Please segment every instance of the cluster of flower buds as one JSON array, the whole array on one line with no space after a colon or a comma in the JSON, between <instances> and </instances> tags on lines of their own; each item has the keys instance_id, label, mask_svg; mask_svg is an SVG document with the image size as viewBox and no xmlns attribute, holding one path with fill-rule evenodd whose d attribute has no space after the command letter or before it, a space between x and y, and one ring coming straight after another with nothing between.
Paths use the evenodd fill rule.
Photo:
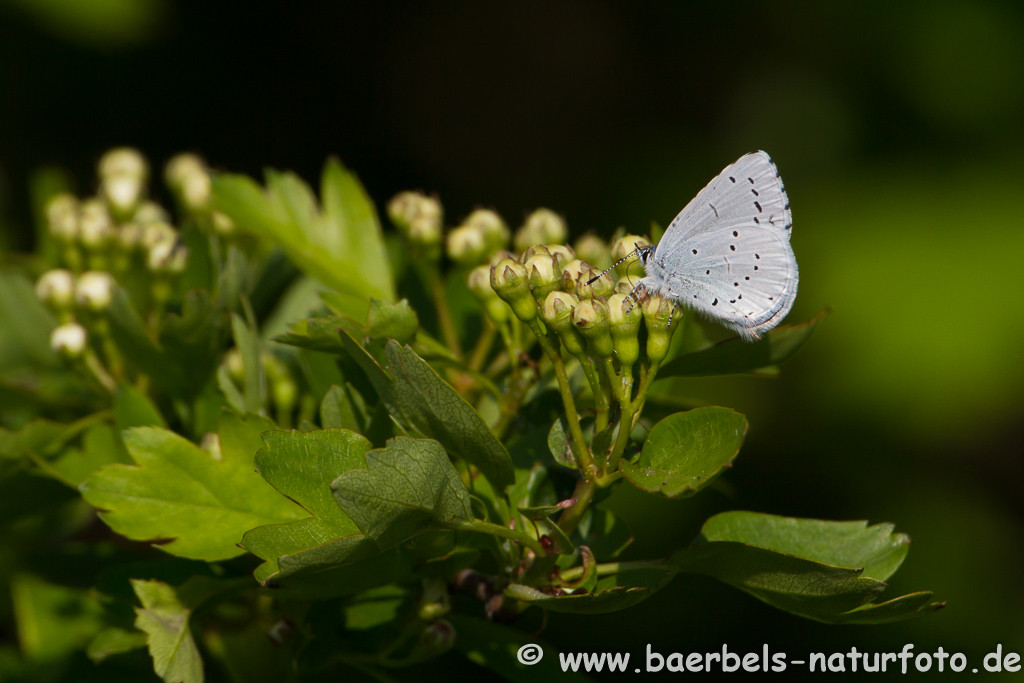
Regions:
<instances>
[{"instance_id":1,"label":"cluster of flower buds","mask_svg":"<svg viewBox=\"0 0 1024 683\"><path fill-rule=\"evenodd\" d=\"M642 322L647 329L647 359L659 363L666 357L672 332L681 318L681 312L673 316L673 303L636 287L639 277L630 266L623 264L613 270L600 271L584 260L572 248L559 244L531 245L519 256L505 253L491 265L479 267L469 274L469 286L491 320L499 324L507 320L509 312L527 324L538 317L555 333L568 352L582 359L589 355L614 359L628 372L640 357L640 330ZM649 243L645 238L627 234L599 252L624 258ZM587 237L588 248L596 252L596 237ZM486 288L488 270L491 293Z\"/></svg>"},{"instance_id":2,"label":"cluster of flower buds","mask_svg":"<svg viewBox=\"0 0 1024 683\"><path fill-rule=\"evenodd\" d=\"M435 198L416 192L401 192L388 203L387 210L390 219L397 228L422 255L435 262L440 257L443 234L443 211L440 202Z\"/></svg>"},{"instance_id":3,"label":"cluster of flower buds","mask_svg":"<svg viewBox=\"0 0 1024 683\"><path fill-rule=\"evenodd\" d=\"M51 344L62 355L76 357L85 351L89 334L104 330L102 320L113 299L118 280L133 285L150 282L149 298L154 301L169 296L171 280L186 270L189 254L166 208L148 198L150 165L140 152L130 148L116 148L103 155L97 164L98 190L95 196L79 199L65 192L51 198L44 209L49 234L60 247L58 267L43 273L37 282L36 294L55 314L61 325L53 333ZM230 218L211 209L211 177L205 163L194 155L181 153L166 164L164 177L177 201L182 214L198 226L225 237L235 230Z\"/></svg>"}]
</instances>

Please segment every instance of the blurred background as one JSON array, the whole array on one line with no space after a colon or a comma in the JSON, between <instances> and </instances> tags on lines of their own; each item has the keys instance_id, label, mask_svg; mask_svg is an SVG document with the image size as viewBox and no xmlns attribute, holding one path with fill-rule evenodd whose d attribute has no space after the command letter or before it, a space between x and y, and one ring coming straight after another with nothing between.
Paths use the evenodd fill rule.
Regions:
<instances>
[{"instance_id":1,"label":"blurred background","mask_svg":"<svg viewBox=\"0 0 1024 683\"><path fill-rule=\"evenodd\" d=\"M895 651L912 642L918 651L963 651L974 663L997 646L1024 653L1024 495L1024 369L1021 276L1024 271L1024 166L1024 6L1014 2L731 3L527 1L511 4L437 2L219 3L160 0L0 0L0 249L21 251L32 247L31 177L56 165L80 180L91 178L98 156L113 145L136 145L158 165L180 150L199 151L214 167L258 175L264 166L292 169L314 183L325 158L334 153L358 174L379 206L403 188L439 193L452 224L478 206L495 207L514 226L532 209L544 205L565 215L573 233L647 232L652 219L664 225L725 165L755 148L770 151L785 181L795 216L793 245L801 267L801 288L790 322L805 320L829 304L834 310L778 379L741 377L679 382L674 392L739 409L752 422L747 442L728 478L729 488L679 502L655 499L623 487L610 504L638 528L652 523L661 531L636 538L630 557L660 556L690 541L709 514L736 508L799 516L893 522L915 540L907 562L892 581L891 596L927 588L949 603L944 611L923 620L878 627L825 627L784 614L710 580L680 577L657 598L628 611L595 618L553 614L544 637L568 650L644 651L756 650L766 641L775 652Z\"/></svg>"}]
</instances>

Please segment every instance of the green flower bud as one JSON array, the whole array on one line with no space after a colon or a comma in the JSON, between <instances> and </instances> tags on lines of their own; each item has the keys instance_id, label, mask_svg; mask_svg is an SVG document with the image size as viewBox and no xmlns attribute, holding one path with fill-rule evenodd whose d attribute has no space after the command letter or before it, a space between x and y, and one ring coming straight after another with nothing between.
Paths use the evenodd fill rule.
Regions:
<instances>
[{"instance_id":1,"label":"green flower bud","mask_svg":"<svg viewBox=\"0 0 1024 683\"><path fill-rule=\"evenodd\" d=\"M161 222L153 222L144 226L141 241L142 247L147 250L160 243L165 242L175 242L178 236L177 232L172 226L167 223Z\"/></svg>"},{"instance_id":2,"label":"green flower bud","mask_svg":"<svg viewBox=\"0 0 1024 683\"><path fill-rule=\"evenodd\" d=\"M161 206L155 202L151 201L143 201L136 210L131 220L138 224L143 225L156 222L169 223L170 217L167 211Z\"/></svg>"},{"instance_id":3,"label":"green flower bud","mask_svg":"<svg viewBox=\"0 0 1024 683\"><path fill-rule=\"evenodd\" d=\"M553 256L541 254L535 254L524 261L524 266L528 274L530 291L537 301L542 301L551 292L561 288L561 273Z\"/></svg>"},{"instance_id":4,"label":"green flower bud","mask_svg":"<svg viewBox=\"0 0 1024 683\"><path fill-rule=\"evenodd\" d=\"M98 176L103 180L117 176L128 176L133 177L144 183L148 180L149 166L142 154L137 150L125 147L110 150L101 157L97 167Z\"/></svg>"},{"instance_id":5,"label":"green flower bud","mask_svg":"<svg viewBox=\"0 0 1024 683\"><path fill-rule=\"evenodd\" d=\"M467 285L470 291L478 301L488 317L497 324L507 321L510 313L509 308L498 296L490 284L490 276L491 266L483 265L471 270L467 279Z\"/></svg>"},{"instance_id":6,"label":"green flower bud","mask_svg":"<svg viewBox=\"0 0 1024 683\"><path fill-rule=\"evenodd\" d=\"M519 261L519 256L506 250L500 250L492 254L488 262L492 266L503 260L508 259Z\"/></svg>"},{"instance_id":7,"label":"green flower bud","mask_svg":"<svg viewBox=\"0 0 1024 683\"><path fill-rule=\"evenodd\" d=\"M425 198L422 194L409 191L400 193L391 199L387 206L387 212L390 219L395 226L401 231L405 232L411 222L419 212L420 201Z\"/></svg>"},{"instance_id":8,"label":"green flower bud","mask_svg":"<svg viewBox=\"0 0 1024 683\"><path fill-rule=\"evenodd\" d=\"M511 259L506 259L491 267L490 274L491 286L501 299L508 303L517 317L524 322L529 322L537 316L537 304L530 292L527 273L523 265Z\"/></svg>"},{"instance_id":9,"label":"green flower bud","mask_svg":"<svg viewBox=\"0 0 1024 683\"><path fill-rule=\"evenodd\" d=\"M58 269L45 272L36 283L35 291L38 298L47 305L58 312L68 310L72 305L74 301L75 284L73 275L69 270Z\"/></svg>"},{"instance_id":10,"label":"green flower bud","mask_svg":"<svg viewBox=\"0 0 1024 683\"><path fill-rule=\"evenodd\" d=\"M443 222L443 212L440 203L434 198L412 192L403 192L392 199L387 208L388 214L395 226L415 245L426 248L427 254L430 258L439 258L440 254L439 248L442 242Z\"/></svg>"},{"instance_id":11,"label":"green flower bud","mask_svg":"<svg viewBox=\"0 0 1024 683\"><path fill-rule=\"evenodd\" d=\"M95 313L102 312L108 308L112 300L114 288L116 283L111 275L105 272L90 271L84 273L79 277L75 287L75 300L78 306Z\"/></svg>"},{"instance_id":12,"label":"green flower bud","mask_svg":"<svg viewBox=\"0 0 1024 683\"><path fill-rule=\"evenodd\" d=\"M554 212L548 209L541 208L536 210L528 216L523 226L516 232L514 244L516 249L521 252L530 246L540 244L562 243L566 240L568 231L564 219Z\"/></svg>"},{"instance_id":13,"label":"green flower bud","mask_svg":"<svg viewBox=\"0 0 1024 683\"><path fill-rule=\"evenodd\" d=\"M487 209L479 209L472 212L463 222L463 226L470 226L480 231L484 237L489 252L494 250L505 249L509 246L511 239L511 233L501 216L494 211Z\"/></svg>"},{"instance_id":14,"label":"green flower bud","mask_svg":"<svg viewBox=\"0 0 1024 683\"><path fill-rule=\"evenodd\" d=\"M171 190L177 195L185 209L191 213L204 213L209 209L211 194L212 183L209 172L205 163L201 158L193 154L185 153L174 156L166 165L164 175L166 183Z\"/></svg>"},{"instance_id":15,"label":"green flower bud","mask_svg":"<svg viewBox=\"0 0 1024 683\"><path fill-rule=\"evenodd\" d=\"M593 234L587 234L578 239L575 245L575 251L579 258L590 263L600 271L611 267L612 261L611 253L608 245L603 239Z\"/></svg>"},{"instance_id":16,"label":"green flower bud","mask_svg":"<svg viewBox=\"0 0 1024 683\"><path fill-rule=\"evenodd\" d=\"M625 295L631 294L633 290L639 282L640 278L627 274L617 281L615 285L615 292Z\"/></svg>"},{"instance_id":17,"label":"green flower bud","mask_svg":"<svg viewBox=\"0 0 1024 683\"><path fill-rule=\"evenodd\" d=\"M183 273L187 265L189 249L173 241L163 241L157 243L148 249L147 256L147 267L152 273L173 274Z\"/></svg>"},{"instance_id":18,"label":"green flower bud","mask_svg":"<svg viewBox=\"0 0 1024 683\"><path fill-rule=\"evenodd\" d=\"M68 193L60 193L48 201L45 211L48 229L53 236L63 242L71 242L77 238L79 229L79 215L80 209L78 200Z\"/></svg>"},{"instance_id":19,"label":"green flower bud","mask_svg":"<svg viewBox=\"0 0 1024 683\"><path fill-rule=\"evenodd\" d=\"M579 277L585 270L590 271L589 264L578 259L573 259L562 266L562 291L570 292L574 294L579 295L577 283Z\"/></svg>"},{"instance_id":20,"label":"green flower bud","mask_svg":"<svg viewBox=\"0 0 1024 683\"><path fill-rule=\"evenodd\" d=\"M588 298L599 297L606 298L612 294L615 290L615 283L611 276L610 271L601 273L591 268L583 269L577 279L577 293L581 298Z\"/></svg>"},{"instance_id":21,"label":"green flower bud","mask_svg":"<svg viewBox=\"0 0 1024 683\"><path fill-rule=\"evenodd\" d=\"M647 356L650 361L659 363L667 356L669 349L673 332L683 317L683 312L681 308L672 313L676 305L674 301L657 295L651 295L643 302L642 311L648 333L647 346Z\"/></svg>"},{"instance_id":22,"label":"green flower bud","mask_svg":"<svg viewBox=\"0 0 1024 683\"><path fill-rule=\"evenodd\" d=\"M129 252L137 248L141 245L144 233L143 227L136 223L130 222L119 226L116 231L116 244L121 251Z\"/></svg>"},{"instance_id":23,"label":"green flower bud","mask_svg":"<svg viewBox=\"0 0 1024 683\"><path fill-rule=\"evenodd\" d=\"M561 291L552 291L547 296L541 308L541 316L546 325L555 331L567 351L576 356L583 356L586 352L584 339L574 326L572 318L574 309L581 301L573 294Z\"/></svg>"},{"instance_id":24,"label":"green flower bud","mask_svg":"<svg viewBox=\"0 0 1024 683\"><path fill-rule=\"evenodd\" d=\"M51 332L50 341L51 348L64 358L72 359L81 357L86 348L87 340L87 333L84 327L73 322L59 326Z\"/></svg>"},{"instance_id":25,"label":"green flower bud","mask_svg":"<svg viewBox=\"0 0 1024 683\"><path fill-rule=\"evenodd\" d=\"M223 362L229 376L233 381L240 384L244 382L245 374L245 368L243 359L240 352L236 347L228 350L225 354Z\"/></svg>"},{"instance_id":26,"label":"green flower bud","mask_svg":"<svg viewBox=\"0 0 1024 683\"><path fill-rule=\"evenodd\" d=\"M224 237L234 234L237 227L234 221L228 216L222 212L214 211L211 218L212 226L215 233Z\"/></svg>"},{"instance_id":27,"label":"green flower bud","mask_svg":"<svg viewBox=\"0 0 1024 683\"><path fill-rule=\"evenodd\" d=\"M638 334L643 316L639 306L632 300L621 294L614 294L608 300L610 327L610 333L616 355L621 365L625 368L631 367L637 360L639 356L639 345Z\"/></svg>"},{"instance_id":28,"label":"green flower bud","mask_svg":"<svg viewBox=\"0 0 1024 683\"><path fill-rule=\"evenodd\" d=\"M609 330L610 326L608 305L601 299L587 299L582 301L574 309L572 319L576 327L589 343L592 350L600 357L609 357L613 355L614 349Z\"/></svg>"},{"instance_id":29,"label":"green flower bud","mask_svg":"<svg viewBox=\"0 0 1024 683\"><path fill-rule=\"evenodd\" d=\"M98 250L103 248L116 236L113 223L105 205L97 199L85 201L82 205L78 229L78 237L83 246L92 250Z\"/></svg>"},{"instance_id":30,"label":"green flower bud","mask_svg":"<svg viewBox=\"0 0 1024 683\"><path fill-rule=\"evenodd\" d=\"M488 247L485 235L482 231L472 225L463 225L449 232L446 239L447 253L452 260L464 266L474 266L487 261Z\"/></svg>"},{"instance_id":31,"label":"green flower bud","mask_svg":"<svg viewBox=\"0 0 1024 683\"><path fill-rule=\"evenodd\" d=\"M457 639L457 634L453 625L445 619L439 619L426 625L421 633L418 641L413 648L410 658L416 660L432 659L444 653L453 647Z\"/></svg>"},{"instance_id":32,"label":"green flower bud","mask_svg":"<svg viewBox=\"0 0 1024 683\"><path fill-rule=\"evenodd\" d=\"M532 245L523 250L520 261L525 264L528 259L538 255L548 257L552 255L547 245L538 244L536 245Z\"/></svg>"},{"instance_id":33,"label":"green flower bud","mask_svg":"<svg viewBox=\"0 0 1024 683\"><path fill-rule=\"evenodd\" d=\"M616 265L615 270L621 277L628 273L641 277L645 275L644 267L636 252L639 247L650 246L650 241L644 237L633 235L626 235L616 240L612 246L611 257L616 262L625 258L626 260Z\"/></svg>"},{"instance_id":34,"label":"green flower bud","mask_svg":"<svg viewBox=\"0 0 1024 683\"><path fill-rule=\"evenodd\" d=\"M564 267L565 264L576 259L575 253L571 247L561 244L548 244L546 247L548 251L558 262L559 268Z\"/></svg>"}]
</instances>

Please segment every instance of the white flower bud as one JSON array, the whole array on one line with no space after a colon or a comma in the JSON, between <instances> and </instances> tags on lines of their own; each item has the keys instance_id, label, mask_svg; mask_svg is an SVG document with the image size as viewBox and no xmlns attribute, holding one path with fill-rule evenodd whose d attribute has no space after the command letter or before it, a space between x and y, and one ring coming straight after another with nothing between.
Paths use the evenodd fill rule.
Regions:
<instances>
[{"instance_id":1,"label":"white flower bud","mask_svg":"<svg viewBox=\"0 0 1024 683\"><path fill-rule=\"evenodd\" d=\"M150 271L156 273L168 273L177 274L183 272L187 264L188 249L180 245L175 241L161 241L149 248L147 256L147 266Z\"/></svg>"},{"instance_id":2,"label":"white flower bud","mask_svg":"<svg viewBox=\"0 0 1024 683\"><path fill-rule=\"evenodd\" d=\"M89 271L80 276L75 288L75 299L77 304L82 307L94 312L100 312L108 308L112 300L115 281L110 274L105 272Z\"/></svg>"},{"instance_id":3,"label":"white flower bud","mask_svg":"<svg viewBox=\"0 0 1024 683\"><path fill-rule=\"evenodd\" d=\"M168 163L165 169L165 179L169 187L178 194L185 208L191 212L205 212L209 207L211 192L211 179L207 168L202 159L195 155L186 153L175 156Z\"/></svg>"},{"instance_id":4,"label":"white flower bud","mask_svg":"<svg viewBox=\"0 0 1024 683\"><path fill-rule=\"evenodd\" d=\"M69 242L74 240L78 236L79 222L79 205L78 200L69 194L63 193L55 196L49 201L45 209L48 228L51 234L62 241Z\"/></svg>"},{"instance_id":5,"label":"white flower bud","mask_svg":"<svg viewBox=\"0 0 1024 683\"><path fill-rule=\"evenodd\" d=\"M73 275L69 270L58 269L45 272L37 282L35 290L37 297L46 304L59 311L69 309L74 300L75 284Z\"/></svg>"},{"instance_id":6,"label":"white flower bud","mask_svg":"<svg viewBox=\"0 0 1024 683\"><path fill-rule=\"evenodd\" d=\"M236 230L236 226L233 220L228 215L215 211L212 214L212 224L214 232L222 236L227 236L233 234Z\"/></svg>"},{"instance_id":7,"label":"white flower bud","mask_svg":"<svg viewBox=\"0 0 1024 683\"><path fill-rule=\"evenodd\" d=\"M144 190L144 183L139 177L123 174L106 177L101 184L101 192L106 200L112 214L121 218L126 218L133 214Z\"/></svg>"},{"instance_id":8,"label":"white flower bud","mask_svg":"<svg viewBox=\"0 0 1024 683\"><path fill-rule=\"evenodd\" d=\"M85 350L87 341L87 333L84 327L74 322L59 326L51 332L50 341L50 348L66 358L79 358Z\"/></svg>"},{"instance_id":9,"label":"white flower bud","mask_svg":"<svg viewBox=\"0 0 1024 683\"><path fill-rule=\"evenodd\" d=\"M144 201L137 209L132 219L134 222L142 225L157 222L170 223L170 217L167 211L161 206L155 202L151 201Z\"/></svg>"},{"instance_id":10,"label":"white flower bud","mask_svg":"<svg viewBox=\"0 0 1024 683\"><path fill-rule=\"evenodd\" d=\"M99 177L105 181L110 178L117 176L126 176L136 179L140 185L147 181L149 172L148 164L140 152L131 148L124 147L112 149L101 157L97 169Z\"/></svg>"},{"instance_id":11,"label":"white flower bud","mask_svg":"<svg viewBox=\"0 0 1024 683\"><path fill-rule=\"evenodd\" d=\"M79 241L86 247L90 249L99 249L105 246L114 236L114 227L109 214L105 205L98 200L88 200L82 204L81 216L79 222Z\"/></svg>"}]
</instances>

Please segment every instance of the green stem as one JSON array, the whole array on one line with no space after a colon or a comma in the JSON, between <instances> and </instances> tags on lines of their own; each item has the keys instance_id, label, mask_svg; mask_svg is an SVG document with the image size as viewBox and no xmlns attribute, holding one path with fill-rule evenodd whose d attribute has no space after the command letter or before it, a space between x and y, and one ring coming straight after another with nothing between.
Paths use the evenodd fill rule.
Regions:
<instances>
[{"instance_id":1,"label":"green stem","mask_svg":"<svg viewBox=\"0 0 1024 683\"><path fill-rule=\"evenodd\" d=\"M488 318L484 318L484 328L473 350L469 363L469 368L474 371L479 372L483 366L486 359L489 354L493 344L497 330L493 322Z\"/></svg>"},{"instance_id":2,"label":"green stem","mask_svg":"<svg viewBox=\"0 0 1024 683\"><path fill-rule=\"evenodd\" d=\"M538 540L521 531L477 519L465 522L459 522L452 524L452 528L469 531L485 533L515 541L525 546L533 551L538 558L546 555L546 551Z\"/></svg>"},{"instance_id":3,"label":"green stem","mask_svg":"<svg viewBox=\"0 0 1024 683\"><path fill-rule=\"evenodd\" d=\"M613 386L613 391L620 406L620 412L619 429L615 443L607 461L605 471L616 472L618 461L625 449L631 432L635 413L635 405L630 396L632 387L631 380L627 389L622 380L616 372L610 358L605 361L606 371Z\"/></svg>"},{"instance_id":4,"label":"green stem","mask_svg":"<svg viewBox=\"0 0 1024 683\"><path fill-rule=\"evenodd\" d=\"M635 401L637 408L634 414L634 421L640 417L644 406L649 389L654 380L660 365L658 361L652 361L642 380Z\"/></svg>"},{"instance_id":5,"label":"green stem","mask_svg":"<svg viewBox=\"0 0 1024 683\"><path fill-rule=\"evenodd\" d=\"M676 571L676 567L663 560L651 560L649 561L637 561L597 564L595 568L598 576L612 575L632 571L653 570ZM570 582L582 577L585 569L582 565L561 571L558 577L564 581Z\"/></svg>"},{"instance_id":6,"label":"green stem","mask_svg":"<svg viewBox=\"0 0 1024 683\"><path fill-rule=\"evenodd\" d=\"M610 404L608 396L605 391L600 378L593 365L586 356L581 354L577 359L579 361L592 392L595 404L595 434L605 429L609 423L609 414Z\"/></svg>"},{"instance_id":7,"label":"green stem","mask_svg":"<svg viewBox=\"0 0 1024 683\"><path fill-rule=\"evenodd\" d=\"M420 271L426 283L434 302L438 317L438 322L448 348L456 358L462 359L462 351L457 332L445 294L444 285L437 264L431 261L430 263L421 264Z\"/></svg>"},{"instance_id":8,"label":"green stem","mask_svg":"<svg viewBox=\"0 0 1024 683\"><path fill-rule=\"evenodd\" d=\"M540 343L544 352L552 362L566 413L566 417L580 469L587 479L593 479L599 475L591 454L583 435L565 367L561 357L535 319L529 322L530 328Z\"/></svg>"},{"instance_id":9,"label":"green stem","mask_svg":"<svg viewBox=\"0 0 1024 683\"><path fill-rule=\"evenodd\" d=\"M595 482L590 479L581 479L577 483L574 495L576 499L576 503L562 513L558 520L558 525L567 536L571 535L578 525L593 498L595 492L596 486Z\"/></svg>"},{"instance_id":10,"label":"green stem","mask_svg":"<svg viewBox=\"0 0 1024 683\"><path fill-rule=\"evenodd\" d=\"M112 394L116 392L117 388L117 383L109 374L103 366L96 355L91 349L87 349L84 354L83 359L85 366L93 377L98 381L101 386Z\"/></svg>"}]
</instances>

